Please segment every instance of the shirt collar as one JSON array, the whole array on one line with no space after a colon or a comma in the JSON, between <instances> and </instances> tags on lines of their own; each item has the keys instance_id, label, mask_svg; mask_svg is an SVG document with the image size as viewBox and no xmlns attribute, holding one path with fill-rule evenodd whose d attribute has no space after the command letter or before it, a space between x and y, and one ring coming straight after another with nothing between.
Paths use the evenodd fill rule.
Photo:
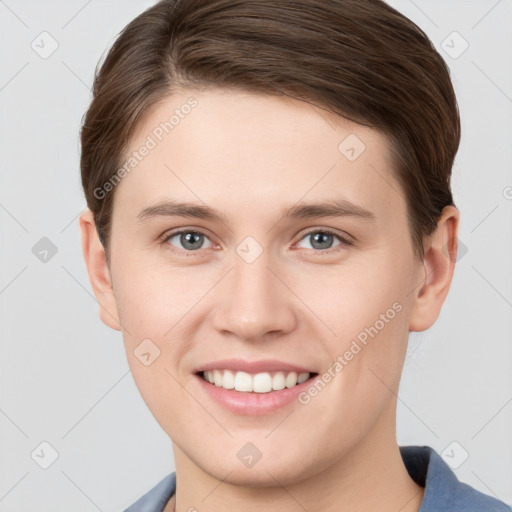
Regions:
<instances>
[{"instance_id":1,"label":"shirt collar","mask_svg":"<svg viewBox=\"0 0 512 512\"><path fill-rule=\"evenodd\" d=\"M425 491L421 506L418 512L511 512L511 508L504 503L492 497L482 494L466 484L460 482L445 461L431 448L427 446L401 446L400 451L404 464L411 478L421 487L425 487ZM162 512L176 489L176 475L174 471L164 478L148 492L123 512Z\"/></svg>"},{"instance_id":2,"label":"shirt collar","mask_svg":"<svg viewBox=\"0 0 512 512\"><path fill-rule=\"evenodd\" d=\"M511 508L501 501L478 491L465 483L460 482L452 470L439 454L430 447L426 446L401 446L400 451L405 465L412 479L419 485L426 488L419 512L511 512Z\"/></svg>"}]
</instances>

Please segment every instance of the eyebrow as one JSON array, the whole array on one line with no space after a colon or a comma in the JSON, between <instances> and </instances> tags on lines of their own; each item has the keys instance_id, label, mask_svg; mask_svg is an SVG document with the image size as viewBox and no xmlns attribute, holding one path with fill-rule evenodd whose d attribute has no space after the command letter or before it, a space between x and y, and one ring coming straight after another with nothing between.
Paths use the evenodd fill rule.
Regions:
<instances>
[{"instance_id":1,"label":"eyebrow","mask_svg":"<svg viewBox=\"0 0 512 512\"><path fill-rule=\"evenodd\" d=\"M325 217L356 217L364 220L375 221L376 215L366 208L343 199L324 201L320 203L301 204L295 205L281 212L281 219L301 219ZM157 217L173 217L175 216L200 219L220 222L229 227L229 222L224 215L208 206L189 202L181 202L172 200L168 200L145 208L137 215L137 222L145 222Z\"/></svg>"}]
</instances>

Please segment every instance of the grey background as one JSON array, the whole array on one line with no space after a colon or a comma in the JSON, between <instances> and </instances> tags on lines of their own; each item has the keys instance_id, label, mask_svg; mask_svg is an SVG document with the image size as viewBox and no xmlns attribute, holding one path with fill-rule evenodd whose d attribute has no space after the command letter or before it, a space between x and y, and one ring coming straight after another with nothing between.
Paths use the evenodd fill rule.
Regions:
<instances>
[{"instance_id":1,"label":"grey background","mask_svg":"<svg viewBox=\"0 0 512 512\"><path fill-rule=\"evenodd\" d=\"M173 469L171 442L146 407L128 369L121 334L102 325L81 255L78 216L85 206L79 179L79 125L91 98L90 88L96 63L121 29L154 1L0 1L0 31L1 45L0 88L1 149L0 220L2 239L0 258L0 511L121 511ZM463 136L453 175L454 198L462 214L459 260L451 290L438 322L429 331L412 335L398 401L398 443L431 445L453 465L458 478L512 505L512 270L512 58L512 0L430 1L395 0L390 3L424 29L450 66L462 116ZM46 470L40 466L51 462L51 448L40 443L47 441L59 456ZM50 50L53 38L59 47L45 59L39 53ZM456 30L470 46L463 54L464 41L452 33ZM52 37L39 35L46 30Z\"/></svg>"}]
</instances>

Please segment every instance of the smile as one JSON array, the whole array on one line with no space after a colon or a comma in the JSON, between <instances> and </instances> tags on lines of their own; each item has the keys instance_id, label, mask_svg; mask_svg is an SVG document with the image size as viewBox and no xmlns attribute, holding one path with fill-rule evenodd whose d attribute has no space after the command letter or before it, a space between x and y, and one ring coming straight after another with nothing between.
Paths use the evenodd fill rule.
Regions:
<instances>
[{"instance_id":1,"label":"smile","mask_svg":"<svg viewBox=\"0 0 512 512\"><path fill-rule=\"evenodd\" d=\"M255 374L252 374L242 371L223 370L215 369L200 372L201 377L208 382L224 389L247 393L268 393L274 391L279 391L287 388L289 389L301 384L310 378L312 374L308 372L299 373L292 371L263 372Z\"/></svg>"}]
</instances>

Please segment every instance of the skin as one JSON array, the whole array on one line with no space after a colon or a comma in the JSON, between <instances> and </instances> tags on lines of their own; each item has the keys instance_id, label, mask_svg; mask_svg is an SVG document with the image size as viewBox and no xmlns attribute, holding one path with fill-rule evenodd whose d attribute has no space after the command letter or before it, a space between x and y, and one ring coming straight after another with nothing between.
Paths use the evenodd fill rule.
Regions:
<instances>
[{"instance_id":1,"label":"skin","mask_svg":"<svg viewBox=\"0 0 512 512\"><path fill-rule=\"evenodd\" d=\"M148 407L173 442L177 479L176 502L169 502L165 510L221 512L235 509L285 511L417 512L424 492L409 476L397 448L395 419L398 388L410 331L423 331L435 323L449 289L455 265L459 211L446 206L434 233L425 240L425 257L420 261L414 255L404 196L395 180L385 135L295 99L212 89L177 91L149 111L130 143L129 152L140 147L154 128L194 95L199 104L115 187L109 267L89 210L80 217L84 257L104 324L122 331L128 360L135 381ZM364 328L372 325L397 301L403 308L306 406L295 401L273 413L250 417L230 412L209 398L192 373L200 364L227 358L284 360L323 374ZM370 210L376 218L368 220L356 216L282 219L282 211L298 203L323 202L332 199L344 199ZM212 207L225 216L226 224L214 220L160 216L139 223L136 216L147 207L170 198ZM200 249L186 250L177 236L165 241L158 238L181 227L206 234ZM349 161L337 147L350 134L356 134L367 148L355 161ZM340 250L326 254L309 235L328 229L354 242L349 246L333 236L330 247ZM147 367L133 354L136 347L147 337L159 348L161 354ZM235 250L246 236L253 236L264 252L249 264ZM254 444L263 456L251 469L242 465L236 454L248 441Z\"/></svg>"}]
</instances>

